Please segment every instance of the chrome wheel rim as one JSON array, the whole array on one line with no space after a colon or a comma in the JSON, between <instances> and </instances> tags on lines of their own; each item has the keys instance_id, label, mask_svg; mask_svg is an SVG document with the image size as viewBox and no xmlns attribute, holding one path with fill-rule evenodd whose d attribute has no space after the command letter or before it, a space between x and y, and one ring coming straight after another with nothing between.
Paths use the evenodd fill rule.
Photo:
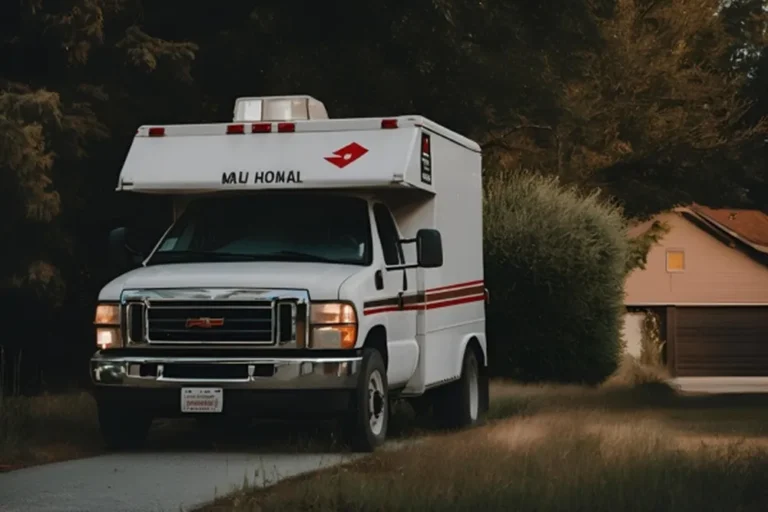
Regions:
<instances>
[{"instance_id":1,"label":"chrome wheel rim","mask_svg":"<svg viewBox=\"0 0 768 512\"><path fill-rule=\"evenodd\" d=\"M382 377L379 371L375 371L371 373L368 382L368 403L369 425L370 430L375 436L379 436L383 431L386 412L386 396L384 390L384 386Z\"/></svg>"}]
</instances>

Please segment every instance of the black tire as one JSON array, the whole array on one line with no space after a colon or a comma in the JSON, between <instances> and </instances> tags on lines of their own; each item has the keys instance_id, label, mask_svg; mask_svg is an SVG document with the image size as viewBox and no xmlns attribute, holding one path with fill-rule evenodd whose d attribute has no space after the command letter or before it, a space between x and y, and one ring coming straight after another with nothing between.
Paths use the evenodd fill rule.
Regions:
<instances>
[{"instance_id":1,"label":"black tire","mask_svg":"<svg viewBox=\"0 0 768 512\"><path fill-rule=\"evenodd\" d=\"M389 422L390 404L385 364L379 351L375 349L364 349L362 366L356 391L353 395L352 407L344 421L345 436L354 452L372 452L385 442ZM371 415L376 415L375 428L372 424Z\"/></svg>"},{"instance_id":2,"label":"black tire","mask_svg":"<svg viewBox=\"0 0 768 512\"><path fill-rule=\"evenodd\" d=\"M481 370L478 358L474 349L468 348L465 352L463 360L461 376L459 380L446 385L440 389L435 397L434 407L436 419L442 428L459 429L471 427L484 422L484 416L488 408L488 381Z\"/></svg>"},{"instance_id":3,"label":"black tire","mask_svg":"<svg viewBox=\"0 0 768 512\"><path fill-rule=\"evenodd\" d=\"M151 416L138 410L111 403L98 403L98 416L101 435L108 450L122 450L140 448L144 443L147 437L153 420Z\"/></svg>"},{"instance_id":4,"label":"black tire","mask_svg":"<svg viewBox=\"0 0 768 512\"><path fill-rule=\"evenodd\" d=\"M480 420L481 422L485 421L488 412L490 407L490 380L487 371L482 371L483 369L481 367L481 372L479 380L479 389L480 393L481 416Z\"/></svg>"}]
</instances>

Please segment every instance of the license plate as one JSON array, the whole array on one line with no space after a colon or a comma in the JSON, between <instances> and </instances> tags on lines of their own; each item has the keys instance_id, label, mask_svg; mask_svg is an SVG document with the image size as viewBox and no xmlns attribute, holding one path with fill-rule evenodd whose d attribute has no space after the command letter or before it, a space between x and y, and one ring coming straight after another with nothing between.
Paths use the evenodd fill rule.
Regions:
<instances>
[{"instance_id":1,"label":"license plate","mask_svg":"<svg viewBox=\"0 0 768 512\"><path fill-rule=\"evenodd\" d=\"M220 388L182 388L181 393L181 413L220 413L223 409L223 390Z\"/></svg>"}]
</instances>

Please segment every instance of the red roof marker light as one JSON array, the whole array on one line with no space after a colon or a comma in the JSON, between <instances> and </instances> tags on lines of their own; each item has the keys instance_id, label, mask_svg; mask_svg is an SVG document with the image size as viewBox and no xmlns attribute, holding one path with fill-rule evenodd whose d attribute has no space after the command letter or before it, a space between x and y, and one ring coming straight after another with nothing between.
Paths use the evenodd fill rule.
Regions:
<instances>
[{"instance_id":1,"label":"red roof marker light","mask_svg":"<svg viewBox=\"0 0 768 512\"><path fill-rule=\"evenodd\" d=\"M244 125L242 124L231 124L227 126L227 130L226 133L229 134L244 134L245 132Z\"/></svg>"},{"instance_id":2,"label":"red roof marker light","mask_svg":"<svg viewBox=\"0 0 768 512\"><path fill-rule=\"evenodd\" d=\"M278 132L282 133L286 133L295 132L295 127L296 129L295 123L278 123Z\"/></svg>"},{"instance_id":3,"label":"red roof marker light","mask_svg":"<svg viewBox=\"0 0 768 512\"><path fill-rule=\"evenodd\" d=\"M256 123L252 124L251 132L254 133L269 133L272 131L272 127L271 123Z\"/></svg>"},{"instance_id":4,"label":"red roof marker light","mask_svg":"<svg viewBox=\"0 0 768 512\"><path fill-rule=\"evenodd\" d=\"M396 119L383 119L381 122L381 128L384 129L393 129L398 128L398 120Z\"/></svg>"},{"instance_id":5,"label":"red roof marker light","mask_svg":"<svg viewBox=\"0 0 768 512\"><path fill-rule=\"evenodd\" d=\"M148 134L150 137L163 136L165 135L165 128L163 127L150 127L148 131Z\"/></svg>"}]
</instances>

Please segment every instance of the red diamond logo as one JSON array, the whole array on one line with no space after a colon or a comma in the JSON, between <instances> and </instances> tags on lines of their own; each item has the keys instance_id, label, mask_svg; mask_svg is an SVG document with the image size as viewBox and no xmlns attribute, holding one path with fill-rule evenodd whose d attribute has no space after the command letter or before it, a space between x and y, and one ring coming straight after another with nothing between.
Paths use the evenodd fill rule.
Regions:
<instances>
[{"instance_id":1,"label":"red diamond logo","mask_svg":"<svg viewBox=\"0 0 768 512\"><path fill-rule=\"evenodd\" d=\"M353 142L334 152L333 153L334 156L325 157L326 160L339 168L343 168L359 159L368 152L368 149L355 142Z\"/></svg>"}]
</instances>

